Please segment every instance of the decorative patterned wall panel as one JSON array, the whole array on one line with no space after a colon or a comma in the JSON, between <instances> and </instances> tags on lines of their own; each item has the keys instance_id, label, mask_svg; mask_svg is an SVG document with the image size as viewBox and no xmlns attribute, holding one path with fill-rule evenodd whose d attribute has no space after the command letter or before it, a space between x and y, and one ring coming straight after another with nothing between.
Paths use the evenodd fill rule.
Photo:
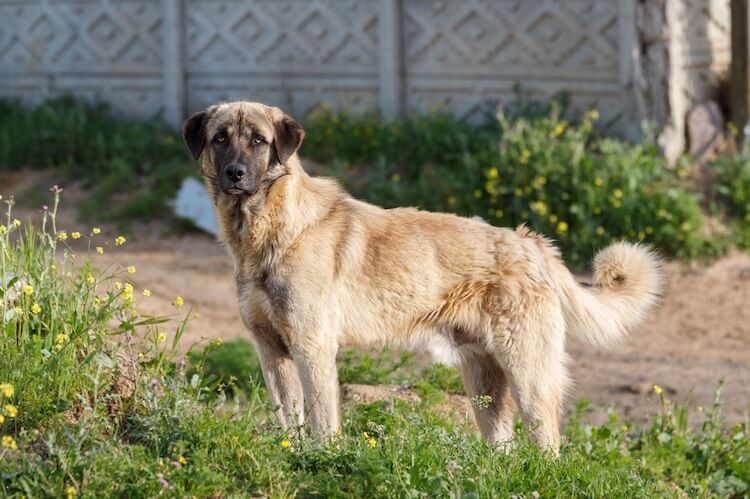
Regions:
<instances>
[{"instance_id":1,"label":"decorative patterned wall panel","mask_svg":"<svg viewBox=\"0 0 750 499\"><path fill-rule=\"evenodd\" d=\"M559 0L537 1L507 0L469 0L458 2L435 0L412 0L405 3L405 42L407 85L406 98L408 108L423 111L428 108L441 107L471 121L481 121L496 100L508 102L514 99L513 86L518 85L525 92L542 99L564 92L571 94L572 110L583 110L592 104L604 104L603 115L609 128L614 131L621 131L628 125L624 112L628 104L626 97L629 75L621 75L620 54L621 35L618 20L618 0Z\"/></svg>"},{"instance_id":2,"label":"decorative patterned wall panel","mask_svg":"<svg viewBox=\"0 0 750 499\"><path fill-rule=\"evenodd\" d=\"M634 54L639 48L634 10L638 0L0 0L0 93L36 101L61 92L106 99L129 116L149 116L164 107L167 120L177 127L184 114L219 100L254 99L278 105L302 117L321 103L357 110L381 109L388 113L423 111L440 107L470 121L479 121L496 102L514 100L513 85L519 85L526 94L543 98L567 92L573 111L597 106L609 131L625 134L639 127L641 109L634 105ZM665 0L671 11L670 106L678 135L687 104L707 98L729 66L729 0Z\"/></svg>"},{"instance_id":3,"label":"decorative patterned wall panel","mask_svg":"<svg viewBox=\"0 0 750 499\"><path fill-rule=\"evenodd\" d=\"M28 100L38 101L56 94L69 93L93 99L98 98L111 102L114 108L129 116L149 116L162 107L161 77L162 47L161 2L145 0L62 0L58 1L28 0L4 1L0 5L0 94L21 96Z\"/></svg>"},{"instance_id":4,"label":"decorative patterned wall panel","mask_svg":"<svg viewBox=\"0 0 750 499\"><path fill-rule=\"evenodd\" d=\"M378 1L334 0L255 0L249 1L223 0L217 1L189 0L187 4L187 45L188 107L193 110L218 100L246 98L265 101L283 107L300 116L307 114L311 109L323 103L360 110L377 108L378 48L377 32L378 14Z\"/></svg>"}]
</instances>

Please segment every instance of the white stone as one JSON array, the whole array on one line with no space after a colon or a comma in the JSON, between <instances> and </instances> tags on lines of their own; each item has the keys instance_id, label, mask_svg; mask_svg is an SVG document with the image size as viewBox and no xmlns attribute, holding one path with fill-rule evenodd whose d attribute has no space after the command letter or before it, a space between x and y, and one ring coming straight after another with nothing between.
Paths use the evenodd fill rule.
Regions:
<instances>
[{"instance_id":1,"label":"white stone","mask_svg":"<svg viewBox=\"0 0 750 499\"><path fill-rule=\"evenodd\" d=\"M174 204L174 210L176 215L189 220L193 222L198 228L214 235L218 235L218 226L215 217L213 206L209 195L204 185L194 178L191 177L184 180L180 189L177 194Z\"/></svg>"}]
</instances>

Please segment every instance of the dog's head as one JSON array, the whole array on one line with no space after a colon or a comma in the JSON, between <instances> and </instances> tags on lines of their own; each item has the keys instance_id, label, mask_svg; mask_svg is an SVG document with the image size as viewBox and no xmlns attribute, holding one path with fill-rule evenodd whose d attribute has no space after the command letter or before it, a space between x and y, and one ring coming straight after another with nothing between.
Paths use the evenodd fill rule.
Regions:
<instances>
[{"instance_id":1,"label":"dog's head","mask_svg":"<svg viewBox=\"0 0 750 499\"><path fill-rule=\"evenodd\" d=\"M233 102L215 105L193 115L184 122L182 130L184 140L195 159L203 155L201 173L213 183L216 193L232 196L238 195L253 196L265 185L286 173L284 166L289 158L298 150L304 137L304 130L296 121L277 108L250 102Z\"/></svg>"}]
</instances>

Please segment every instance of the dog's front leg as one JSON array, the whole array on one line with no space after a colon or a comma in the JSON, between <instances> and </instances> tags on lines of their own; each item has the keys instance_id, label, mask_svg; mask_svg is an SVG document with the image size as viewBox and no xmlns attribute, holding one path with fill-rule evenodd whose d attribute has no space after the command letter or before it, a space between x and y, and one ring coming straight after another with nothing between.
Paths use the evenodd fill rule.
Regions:
<instances>
[{"instance_id":1,"label":"dog's front leg","mask_svg":"<svg viewBox=\"0 0 750 499\"><path fill-rule=\"evenodd\" d=\"M283 428L294 428L304 422L304 416L303 392L297 368L288 351L281 343L268 342L266 338L256 336L256 347L260 360L264 378L271 403Z\"/></svg>"},{"instance_id":2,"label":"dog's front leg","mask_svg":"<svg viewBox=\"0 0 750 499\"><path fill-rule=\"evenodd\" d=\"M300 345L292 349L292 355L297 366L304 393L305 404L308 412L307 420L313 435L321 437L335 433L340 427L339 400L339 389L336 364L337 345L332 341Z\"/></svg>"}]
</instances>

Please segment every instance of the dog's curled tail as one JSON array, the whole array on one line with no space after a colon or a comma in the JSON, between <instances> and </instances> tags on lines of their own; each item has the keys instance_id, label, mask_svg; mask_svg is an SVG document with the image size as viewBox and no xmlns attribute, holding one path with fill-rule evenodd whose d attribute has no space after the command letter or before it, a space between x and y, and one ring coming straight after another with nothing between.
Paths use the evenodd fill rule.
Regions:
<instances>
[{"instance_id":1,"label":"dog's curled tail","mask_svg":"<svg viewBox=\"0 0 750 499\"><path fill-rule=\"evenodd\" d=\"M613 345L643 320L648 312L656 303L661 293L664 279L660 259L653 251L642 245L623 242L617 242L600 251L595 257L593 263L593 281L590 287L582 287L569 272L561 285L563 310L568 330L576 336L592 344L605 347Z\"/></svg>"}]
</instances>

